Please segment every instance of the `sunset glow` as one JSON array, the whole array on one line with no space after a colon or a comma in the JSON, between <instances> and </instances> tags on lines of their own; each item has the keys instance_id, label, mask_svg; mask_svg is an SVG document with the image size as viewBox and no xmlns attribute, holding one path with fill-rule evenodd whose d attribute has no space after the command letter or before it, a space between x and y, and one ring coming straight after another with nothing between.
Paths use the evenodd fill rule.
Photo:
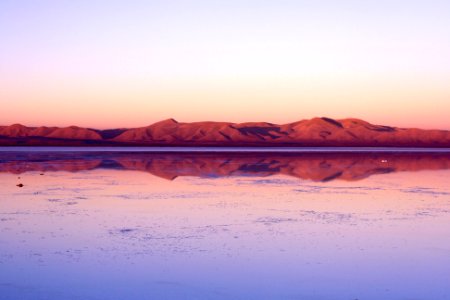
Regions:
<instances>
[{"instance_id":1,"label":"sunset glow","mask_svg":"<svg viewBox=\"0 0 450 300\"><path fill-rule=\"evenodd\" d=\"M135 300L285 300L289 299L348 300L450 299L450 0L4 0L0 0L0 300L72 300L76 299Z\"/></svg>"},{"instance_id":2,"label":"sunset glow","mask_svg":"<svg viewBox=\"0 0 450 300\"><path fill-rule=\"evenodd\" d=\"M317 116L336 118L357 117L374 123L405 127L450 129L448 114L450 110L450 35L449 1L284 1L280 3L255 1L61 1L1 1L0 6L0 100L2 104L1 125L20 123L31 126L44 125L64 126L73 125L101 128L146 126L156 121L171 117L181 121L264 121L284 123Z\"/></svg>"}]
</instances>

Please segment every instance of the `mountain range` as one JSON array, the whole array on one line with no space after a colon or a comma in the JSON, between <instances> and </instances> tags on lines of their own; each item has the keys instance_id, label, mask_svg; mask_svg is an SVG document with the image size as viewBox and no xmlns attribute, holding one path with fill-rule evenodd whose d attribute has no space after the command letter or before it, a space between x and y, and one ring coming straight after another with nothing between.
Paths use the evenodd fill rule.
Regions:
<instances>
[{"instance_id":1,"label":"mountain range","mask_svg":"<svg viewBox=\"0 0 450 300\"><path fill-rule=\"evenodd\" d=\"M164 120L145 127L100 130L73 126L61 128L57 127L29 127L19 124L7 126L0 126L0 146L296 146L325 147L329 146L338 147L450 147L450 130L426 130L414 128L402 128L380 125L375 125L359 119L350 118L346 119L334 119L322 117L280 125L266 122L250 122L242 123L220 122L199 122L185 123L170 119Z\"/></svg>"}]
</instances>

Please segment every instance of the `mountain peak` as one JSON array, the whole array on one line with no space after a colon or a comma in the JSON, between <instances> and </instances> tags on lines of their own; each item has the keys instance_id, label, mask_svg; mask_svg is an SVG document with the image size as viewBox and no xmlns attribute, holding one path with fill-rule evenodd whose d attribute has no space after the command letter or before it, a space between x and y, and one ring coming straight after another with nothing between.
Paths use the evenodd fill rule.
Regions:
<instances>
[{"instance_id":1,"label":"mountain peak","mask_svg":"<svg viewBox=\"0 0 450 300\"><path fill-rule=\"evenodd\" d=\"M176 120L172 118L168 118L168 119L163 120L152 124L151 126L156 126L154 125L162 126L166 126L178 124L180 123Z\"/></svg>"},{"instance_id":2,"label":"mountain peak","mask_svg":"<svg viewBox=\"0 0 450 300\"><path fill-rule=\"evenodd\" d=\"M9 126L11 128L28 128L28 127L19 123L16 123Z\"/></svg>"},{"instance_id":3,"label":"mountain peak","mask_svg":"<svg viewBox=\"0 0 450 300\"><path fill-rule=\"evenodd\" d=\"M372 124L363 120L351 118L337 120L325 117L320 117L281 125L264 122L231 123L227 122L206 122L180 123L173 118L169 118L145 127L125 129L105 130L98 130L73 126L63 128L51 127L29 127L19 124L15 124L10 126L0 127L0 145L93 145L168 146L267 146L284 147L288 146L305 147L431 147L450 147L450 131L442 130L424 130L392 127Z\"/></svg>"},{"instance_id":4,"label":"mountain peak","mask_svg":"<svg viewBox=\"0 0 450 300\"><path fill-rule=\"evenodd\" d=\"M173 118L167 118L169 119L162 120L161 123L167 123L178 124L179 122Z\"/></svg>"}]
</instances>

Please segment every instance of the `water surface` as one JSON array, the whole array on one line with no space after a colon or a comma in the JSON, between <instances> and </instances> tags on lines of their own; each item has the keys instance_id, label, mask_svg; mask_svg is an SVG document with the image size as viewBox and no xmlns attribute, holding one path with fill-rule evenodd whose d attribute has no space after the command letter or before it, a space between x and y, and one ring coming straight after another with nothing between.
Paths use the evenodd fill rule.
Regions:
<instances>
[{"instance_id":1,"label":"water surface","mask_svg":"<svg viewBox=\"0 0 450 300\"><path fill-rule=\"evenodd\" d=\"M72 150L68 151L15 152L11 150L0 154L0 299L292 299L323 300L340 299L450 299L450 155L446 153L407 153L401 152L351 153L190 153L80 152Z\"/></svg>"}]
</instances>

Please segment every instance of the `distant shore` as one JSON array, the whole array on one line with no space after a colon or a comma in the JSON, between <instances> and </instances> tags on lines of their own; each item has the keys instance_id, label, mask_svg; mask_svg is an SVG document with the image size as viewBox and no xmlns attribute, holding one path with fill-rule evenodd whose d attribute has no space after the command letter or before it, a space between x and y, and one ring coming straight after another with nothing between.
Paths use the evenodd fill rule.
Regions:
<instances>
[{"instance_id":1,"label":"distant shore","mask_svg":"<svg viewBox=\"0 0 450 300\"><path fill-rule=\"evenodd\" d=\"M352 118L335 120L330 118L321 117L284 124L276 124L265 122L248 122L242 123L220 122L179 122L173 119L164 120L145 127L111 129L101 130L76 126L62 127L29 127L19 124L15 124L8 126L0 126L0 146L47 146L70 147L241 147L309 148L314 147L381 147L416 148L450 148L450 130L426 130L415 128L400 128L389 126L372 124L363 120Z\"/></svg>"},{"instance_id":2,"label":"distant shore","mask_svg":"<svg viewBox=\"0 0 450 300\"><path fill-rule=\"evenodd\" d=\"M151 147L105 147L99 146L85 147L81 146L75 147L69 147L61 146L57 147L47 146L10 146L6 147L0 146L0 152L130 152L169 153L173 152L184 153L269 153L372 153L450 153L450 148L391 147L229 147L163 147L159 146Z\"/></svg>"}]
</instances>

